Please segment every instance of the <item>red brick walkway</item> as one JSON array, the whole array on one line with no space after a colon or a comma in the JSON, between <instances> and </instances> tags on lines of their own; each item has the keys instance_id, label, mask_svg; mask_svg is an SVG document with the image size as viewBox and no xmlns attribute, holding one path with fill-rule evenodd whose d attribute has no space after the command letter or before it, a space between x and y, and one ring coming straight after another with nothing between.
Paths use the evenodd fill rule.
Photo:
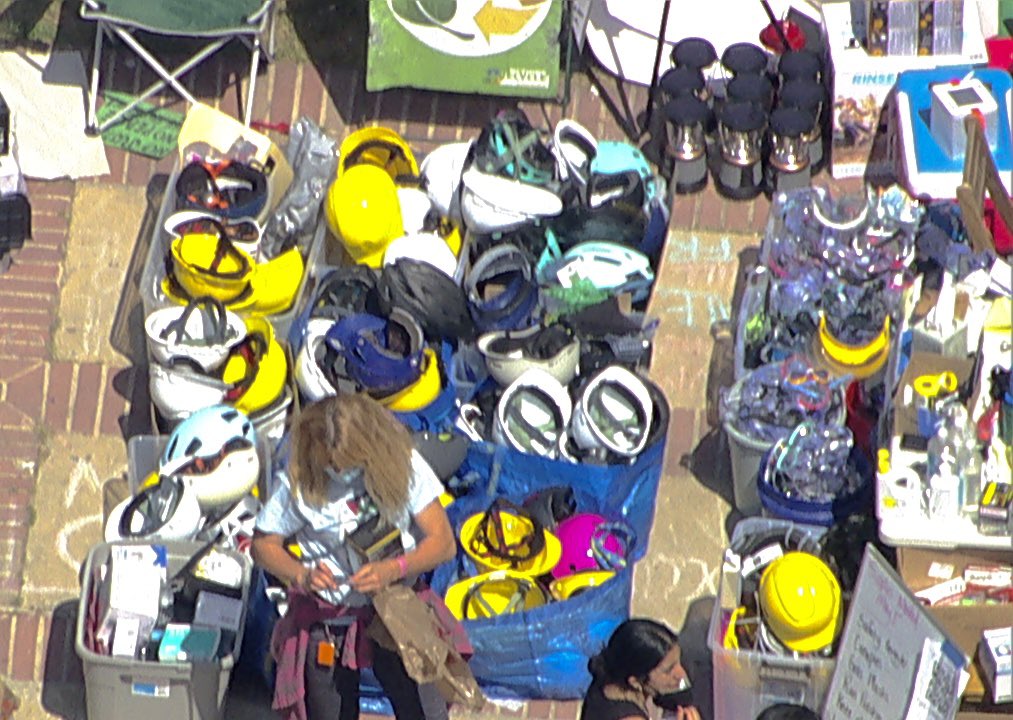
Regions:
<instances>
[{"instance_id":1,"label":"red brick walkway","mask_svg":"<svg viewBox=\"0 0 1013 720\"><path fill-rule=\"evenodd\" d=\"M14 252L12 268L0 277L0 608L18 607L37 466L45 435L50 432L73 432L91 436L124 434L122 422L131 405L144 398L146 383L130 368L52 360L51 347L68 238L74 182L29 182L34 234L21 250ZM319 72L314 66L279 62L260 77L253 119L288 124L305 115L337 137L366 124L385 124L401 132L421 156L441 143L474 137L491 115L512 100L407 90L366 93L359 71L335 68ZM49 611L0 611L0 677L41 681L46 634L51 624ZM748 203L725 203L711 187L702 193L675 201L672 225L685 229L748 232L761 228L768 210L764 197ZM600 138L623 139L621 127L583 75L575 75L569 114ZM110 174L93 182L146 186L155 175L171 170L172 157L157 161L108 148ZM199 98L236 116L240 99L221 61L201 77L201 84L187 83ZM679 440L668 451L676 459L692 448L708 428L698 409L673 407L671 437ZM517 712L499 705L497 715L560 720L577 716L577 703L533 701ZM521 105L535 122L553 123L561 116L560 105L522 101ZM131 81L120 77L119 88L136 89L151 80L139 65ZM629 107L642 108L646 97L643 88L629 88Z\"/></svg>"}]
</instances>

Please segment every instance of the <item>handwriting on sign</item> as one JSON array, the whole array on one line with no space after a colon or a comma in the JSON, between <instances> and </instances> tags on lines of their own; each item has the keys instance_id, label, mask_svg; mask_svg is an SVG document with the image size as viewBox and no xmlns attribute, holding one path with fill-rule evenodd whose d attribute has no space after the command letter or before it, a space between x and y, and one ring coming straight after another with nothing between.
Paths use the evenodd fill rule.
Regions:
<instances>
[{"instance_id":1,"label":"handwriting on sign","mask_svg":"<svg viewBox=\"0 0 1013 720\"><path fill-rule=\"evenodd\" d=\"M707 329L716 322L730 319L730 305L728 299L711 290L697 290L682 288L666 288L660 287L655 289L655 296L652 310L666 321L671 321L687 327L699 327Z\"/></svg>"},{"instance_id":2,"label":"handwriting on sign","mask_svg":"<svg viewBox=\"0 0 1013 720\"><path fill-rule=\"evenodd\" d=\"M930 707L939 707L935 700L915 697L915 680L924 638L949 646L953 643L906 587L903 581L875 549L870 545L866 549L860 573L853 592L847 621L837 654L837 662L822 715L825 720L902 720L912 702L920 698Z\"/></svg>"}]
</instances>

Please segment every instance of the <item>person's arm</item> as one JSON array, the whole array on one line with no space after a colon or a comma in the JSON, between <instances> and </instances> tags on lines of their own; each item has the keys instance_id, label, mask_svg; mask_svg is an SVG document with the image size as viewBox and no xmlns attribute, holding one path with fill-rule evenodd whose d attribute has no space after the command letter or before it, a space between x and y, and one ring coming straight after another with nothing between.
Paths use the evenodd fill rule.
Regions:
<instances>
[{"instance_id":1,"label":"person's arm","mask_svg":"<svg viewBox=\"0 0 1013 720\"><path fill-rule=\"evenodd\" d=\"M456 542L445 510L438 499L432 501L414 516L416 523L422 532L423 536L414 549L402 556L405 570L404 575L415 575L427 572L452 559L456 554ZM401 563L397 558L390 558L364 565L350 580L353 588L362 593L372 593L402 578Z\"/></svg>"},{"instance_id":2,"label":"person's arm","mask_svg":"<svg viewBox=\"0 0 1013 720\"><path fill-rule=\"evenodd\" d=\"M337 587L336 580L328 567L322 563L313 568L306 567L288 552L282 534L262 532L256 529L251 547L251 556L255 562L290 587L298 587L307 591L333 590Z\"/></svg>"}]
</instances>

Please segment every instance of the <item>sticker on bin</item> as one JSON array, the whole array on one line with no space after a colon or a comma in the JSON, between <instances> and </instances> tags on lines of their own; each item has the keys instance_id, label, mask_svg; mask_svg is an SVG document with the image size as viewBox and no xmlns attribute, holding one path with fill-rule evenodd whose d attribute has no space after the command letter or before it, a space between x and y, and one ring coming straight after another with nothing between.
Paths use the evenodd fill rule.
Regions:
<instances>
[{"instance_id":1,"label":"sticker on bin","mask_svg":"<svg viewBox=\"0 0 1013 720\"><path fill-rule=\"evenodd\" d=\"M170 698L170 687L169 683L152 682L134 681L131 686L132 695L156 698Z\"/></svg>"}]
</instances>

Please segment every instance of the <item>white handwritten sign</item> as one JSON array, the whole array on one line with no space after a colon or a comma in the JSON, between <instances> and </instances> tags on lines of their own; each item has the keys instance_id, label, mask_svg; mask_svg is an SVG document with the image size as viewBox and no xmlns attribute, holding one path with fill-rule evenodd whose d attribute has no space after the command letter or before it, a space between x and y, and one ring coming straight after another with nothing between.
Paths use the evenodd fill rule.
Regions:
<instances>
[{"instance_id":1,"label":"white handwritten sign","mask_svg":"<svg viewBox=\"0 0 1013 720\"><path fill-rule=\"evenodd\" d=\"M946 664L938 667L958 673L967 666L968 660L917 600L901 579L873 545L867 545L851 603L837 658L837 663L822 715L823 720L904 720L911 705L940 707L955 706L951 696L940 695L934 684L925 682L921 656L927 639L935 647Z\"/></svg>"}]
</instances>

